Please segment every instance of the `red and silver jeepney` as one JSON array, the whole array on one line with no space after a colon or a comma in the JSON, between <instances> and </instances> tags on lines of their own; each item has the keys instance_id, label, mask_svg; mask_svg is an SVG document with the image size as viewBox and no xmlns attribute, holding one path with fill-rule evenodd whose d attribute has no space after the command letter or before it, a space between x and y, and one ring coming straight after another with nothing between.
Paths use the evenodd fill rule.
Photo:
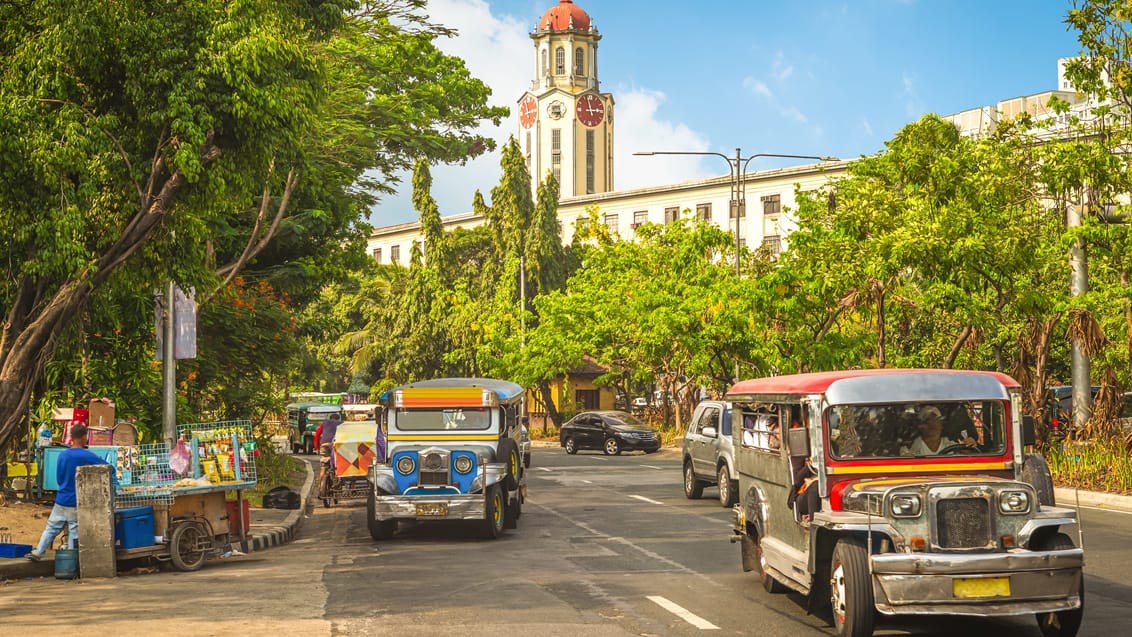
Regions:
<instances>
[{"instance_id":1,"label":"red and silver jeepney","mask_svg":"<svg viewBox=\"0 0 1132 637\"><path fill-rule=\"evenodd\" d=\"M973 371L888 369L817 373L756 379L736 383L725 398L733 403L733 432L740 498L735 510L735 540L741 543L743 569L758 571L768 592L784 592L787 587L810 596L817 606L828 606L837 635L872 635L877 612L888 615L1035 615L1044 635L1075 636L1083 614L1083 550L1062 530L1077 525L1076 511L1055 506L1048 468L1041 457L1023 452L1032 434L1032 419L1020 415L1020 384L1005 374ZM802 502L807 489L816 489L818 507L802 516L799 504L787 505L792 490Z\"/></svg>"}]
</instances>

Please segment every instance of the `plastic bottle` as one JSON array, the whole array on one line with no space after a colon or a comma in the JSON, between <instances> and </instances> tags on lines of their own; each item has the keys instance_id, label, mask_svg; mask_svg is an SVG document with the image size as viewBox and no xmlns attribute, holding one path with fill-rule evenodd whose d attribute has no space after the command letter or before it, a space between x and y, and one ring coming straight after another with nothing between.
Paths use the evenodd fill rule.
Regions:
<instances>
[{"instance_id":1,"label":"plastic bottle","mask_svg":"<svg viewBox=\"0 0 1132 637\"><path fill-rule=\"evenodd\" d=\"M45 447L53 445L53 435L51 429L44 423L38 434L38 447Z\"/></svg>"}]
</instances>

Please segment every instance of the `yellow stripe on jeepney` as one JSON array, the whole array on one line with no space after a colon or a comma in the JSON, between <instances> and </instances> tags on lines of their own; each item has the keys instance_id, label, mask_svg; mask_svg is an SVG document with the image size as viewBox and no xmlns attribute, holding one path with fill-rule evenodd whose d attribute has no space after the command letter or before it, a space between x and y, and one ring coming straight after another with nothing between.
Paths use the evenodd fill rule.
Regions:
<instances>
[{"instance_id":1,"label":"yellow stripe on jeepney","mask_svg":"<svg viewBox=\"0 0 1132 637\"><path fill-rule=\"evenodd\" d=\"M484 402L483 395L484 389L476 387L468 388L463 387L449 388L440 388L427 387L423 388L406 388L401 391L401 407L432 407L483 406Z\"/></svg>"},{"instance_id":2,"label":"yellow stripe on jeepney","mask_svg":"<svg viewBox=\"0 0 1132 637\"><path fill-rule=\"evenodd\" d=\"M387 437L388 441L415 442L442 441L497 441L500 437L496 434L471 434L415 435L392 434Z\"/></svg>"},{"instance_id":3,"label":"yellow stripe on jeepney","mask_svg":"<svg viewBox=\"0 0 1132 637\"><path fill-rule=\"evenodd\" d=\"M1009 469L1011 465L1007 462L971 462L973 463L941 464L905 464L828 467L827 474L834 475L840 475L864 473L876 474L881 473L924 473L939 472L1002 470Z\"/></svg>"}]
</instances>

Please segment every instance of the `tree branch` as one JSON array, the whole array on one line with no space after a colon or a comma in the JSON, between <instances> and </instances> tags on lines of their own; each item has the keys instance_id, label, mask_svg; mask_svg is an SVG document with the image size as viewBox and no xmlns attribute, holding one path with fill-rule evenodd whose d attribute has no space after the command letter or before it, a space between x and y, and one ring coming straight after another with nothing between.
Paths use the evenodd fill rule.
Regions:
<instances>
[{"instance_id":1,"label":"tree branch","mask_svg":"<svg viewBox=\"0 0 1132 637\"><path fill-rule=\"evenodd\" d=\"M295 168L291 168L288 173L284 192L278 208L271 224L262 237L256 237L261 220L265 215L269 199L267 187L265 189L259 217L243 253L235 262L224 266L217 270L218 275L225 276L225 280L217 287L220 289L228 285L235 276L239 273L249 260L253 258L266 247L274 236L288 208L290 199L299 180L299 173Z\"/></svg>"}]
</instances>

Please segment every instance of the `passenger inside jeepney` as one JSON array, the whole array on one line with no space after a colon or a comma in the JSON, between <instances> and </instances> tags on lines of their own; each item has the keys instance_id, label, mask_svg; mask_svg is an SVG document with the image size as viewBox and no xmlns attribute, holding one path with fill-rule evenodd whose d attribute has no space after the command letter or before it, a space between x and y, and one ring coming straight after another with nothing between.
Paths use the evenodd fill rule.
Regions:
<instances>
[{"instance_id":1,"label":"passenger inside jeepney","mask_svg":"<svg viewBox=\"0 0 1132 637\"><path fill-rule=\"evenodd\" d=\"M914 403L879 405L837 405L830 409L827 416L832 457L836 459L909 457L959 453L1002 453L1005 437L1002 431L1005 416L1002 404L996 401Z\"/></svg>"}]
</instances>

